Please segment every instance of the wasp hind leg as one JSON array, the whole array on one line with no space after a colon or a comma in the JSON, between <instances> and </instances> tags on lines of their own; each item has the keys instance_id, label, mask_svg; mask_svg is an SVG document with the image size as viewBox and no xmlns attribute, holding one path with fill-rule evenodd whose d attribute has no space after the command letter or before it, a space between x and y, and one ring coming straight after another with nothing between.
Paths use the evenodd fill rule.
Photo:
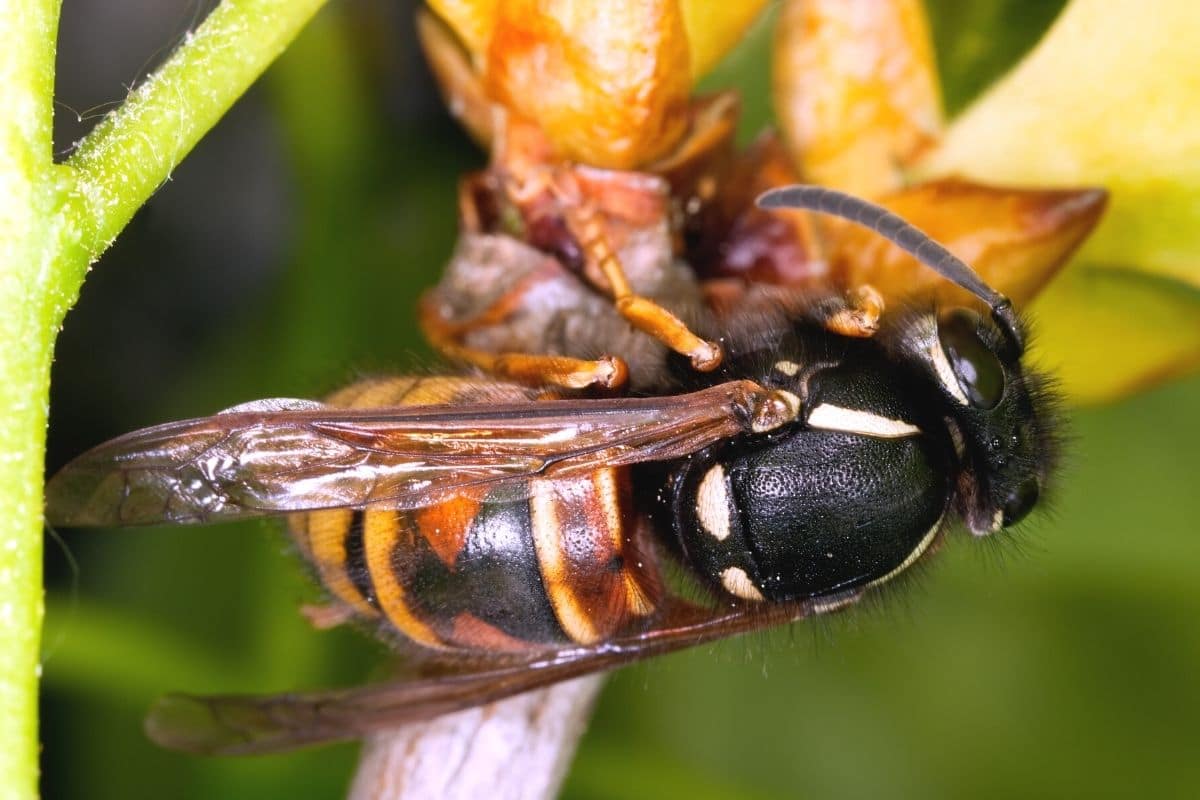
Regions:
<instances>
[{"instance_id":1,"label":"wasp hind leg","mask_svg":"<svg viewBox=\"0 0 1200 800\"><path fill-rule=\"evenodd\" d=\"M356 617L351 607L332 604L303 604L300 608L300 613L315 630L328 630L346 624Z\"/></svg>"},{"instance_id":2,"label":"wasp hind leg","mask_svg":"<svg viewBox=\"0 0 1200 800\"><path fill-rule=\"evenodd\" d=\"M433 347L447 357L479 368L494 376L536 386L543 385L578 390L591 388L614 389L621 387L628 379L628 368L623 359L613 356L605 356L596 360L586 360L562 356L508 352L495 353L470 347L462 343L462 332L458 327L445 321L426 298L421 303L419 324L424 334Z\"/></svg>"}]
</instances>

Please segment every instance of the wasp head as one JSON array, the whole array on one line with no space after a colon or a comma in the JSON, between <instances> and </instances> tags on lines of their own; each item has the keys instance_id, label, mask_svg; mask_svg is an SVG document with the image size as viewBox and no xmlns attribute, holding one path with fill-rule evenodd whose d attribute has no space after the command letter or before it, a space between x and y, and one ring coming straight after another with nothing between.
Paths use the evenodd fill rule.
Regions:
<instances>
[{"instance_id":1,"label":"wasp head","mask_svg":"<svg viewBox=\"0 0 1200 800\"><path fill-rule=\"evenodd\" d=\"M957 492L959 512L974 535L986 535L1019 522L1031 511L1043 493L1058 459L1056 402L1044 376L1027 370L1023 362L1025 326L1014 318L1010 325L999 325L969 309L957 308L938 315L926 314L909 321L909 329L902 337L907 358L915 360L936 388L958 461Z\"/></svg>"}]
</instances>

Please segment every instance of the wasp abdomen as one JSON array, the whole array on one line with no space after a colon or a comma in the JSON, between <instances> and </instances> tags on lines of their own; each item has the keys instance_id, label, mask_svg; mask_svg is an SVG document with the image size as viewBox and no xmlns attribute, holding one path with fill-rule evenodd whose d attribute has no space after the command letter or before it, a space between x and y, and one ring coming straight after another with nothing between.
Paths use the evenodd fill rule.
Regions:
<instances>
[{"instance_id":1,"label":"wasp abdomen","mask_svg":"<svg viewBox=\"0 0 1200 800\"><path fill-rule=\"evenodd\" d=\"M597 643L656 609L659 591L655 565L638 541L638 518L631 505L627 469L603 468L570 476L526 479L475 491L462 490L418 509L366 508L314 512L293 518L293 534L332 596L389 632L426 647L487 651L512 651ZM445 402L490 391L487 382L453 379L367 381L335 396L353 406ZM523 394L528 390L491 383L494 391Z\"/></svg>"}]
</instances>

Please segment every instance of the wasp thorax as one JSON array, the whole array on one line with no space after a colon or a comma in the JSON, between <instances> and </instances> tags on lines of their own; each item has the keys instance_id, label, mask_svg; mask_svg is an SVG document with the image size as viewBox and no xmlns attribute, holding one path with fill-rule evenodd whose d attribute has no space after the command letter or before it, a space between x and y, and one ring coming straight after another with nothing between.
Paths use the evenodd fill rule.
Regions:
<instances>
[{"instance_id":1,"label":"wasp thorax","mask_svg":"<svg viewBox=\"0 0 1200 800\"><path fill-rule=\"evenodd\" d=\"M782 389L805 399L797 420L769 433L714 445L678 468L669 482L674 529L687 559L716 589L741 600L783 601L826 597L884 581L911 563L934 541L951 497L951 448L930 424L940 426L938 419L925 417L909 395L907 380L872 348L814 370L774 370L789 385Z\"/></svg>"}]
</instances>

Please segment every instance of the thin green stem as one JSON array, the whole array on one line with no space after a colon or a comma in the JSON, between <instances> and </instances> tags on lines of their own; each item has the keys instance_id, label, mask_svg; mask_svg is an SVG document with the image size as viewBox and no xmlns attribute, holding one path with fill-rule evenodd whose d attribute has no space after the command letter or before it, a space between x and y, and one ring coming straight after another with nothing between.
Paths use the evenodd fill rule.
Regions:
<instances>
[{"instance_id":1,"label":"thin green stem","mask_svg":"<svg viewBox=\"0 0 1200 800\"><path fill-rule=\"evenodd\" d=\"M0 131L0 798L31 798L37 796L37 672L42 614L41 567L41 487L50 357L56 325L47 318L44 301L51 261L44 247L48 216L53 210L53 191L45 180L52 167L51 128L54 48L59 4L53 0L0 0Z\"/></svg>"},{"instance_id":2,"label":"thin green stem","mask_svg":"<svg viewBox=\"0 0 1200 800\"><path fill-rule=\"evenodd\" d=\"M0 800L37 797L37 677L42 614L41 555L43 466L50 369L54 339L65 314L76 299L88 267L198 141L278 55L326 0L225 0L128 99L87 137L65 165L53 164L51 128L55 46L59 6L58 0L0 0L0 237Z\"/></svg>"},{"instance_id":3,"label":"thin green stem","mask_svg":"<svg viewBox=\"0 0 1200 800\"><path fill-rule=\"evenodd\" d=\"M157 71L140 84L120 107L97 126L65 163L70 170L64 185L68 226L62 231L64 249L73 251L76 283L81 280L83 271L112 241L138 209L170 175L172 170L287 45L326 0L224 0Z\"/></svg>"}]
</instances>

